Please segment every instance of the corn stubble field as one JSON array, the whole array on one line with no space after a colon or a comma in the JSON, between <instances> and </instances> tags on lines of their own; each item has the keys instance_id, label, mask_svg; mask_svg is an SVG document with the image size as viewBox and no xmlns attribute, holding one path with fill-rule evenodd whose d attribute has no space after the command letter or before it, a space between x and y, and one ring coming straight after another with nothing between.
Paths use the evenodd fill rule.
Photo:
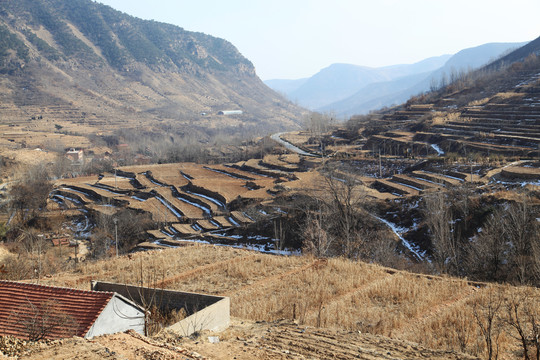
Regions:
<instances>
[{"instance_id":1,"label":"corn stubble field","mask_svg":"<svg viewBox=\"0 0 540 360\"><path fill-rule=\"evenodd\" d=\"M477 357L485 352L485 341L481 328L489 319L488 313L497 306L498 316L504 316L513 304L519 304L518 311L530 311L537 316L540 308L540 294L538 289L481 284L452 278L427 276L398 271L375 265L338 258L318 259L306 256L271 256L251 251L210 245L192 245L179 248L133 254L132 256L81 264L72 274L58 274L45 281L49 284L87 289L90 279L95 279L228 296L231 298L231 316L258 321L295 320L299 325L343 330L384 336L418 343L429 348L467 353ZM509 324L501 324L492 334L498 338L501 358L514 358L519 352L519 342Z\"/></svg>"}]
</instances>

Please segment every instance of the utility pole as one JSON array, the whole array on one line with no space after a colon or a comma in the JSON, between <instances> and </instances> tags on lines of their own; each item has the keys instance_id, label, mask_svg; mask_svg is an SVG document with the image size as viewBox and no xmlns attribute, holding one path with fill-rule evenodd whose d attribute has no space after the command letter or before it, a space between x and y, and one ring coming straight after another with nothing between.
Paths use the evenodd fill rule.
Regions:
<instances>
[{"instance_id":1,"label":"utility pole","mask_svg":"<svg viewBox=\"0 0 540 360\"><path fill-rule=\"evenodd\" d=\"M115 190L117 190L117 170L115 167Z\"/></svg>"},{"instance_id":2,"label":"utility pole","mask_svg":"<svg viewBox=\"0 0 540 360\"><path fill-rule=\"evenodd\" d=\"M379 150L379 169L380 177L382 180L382 167L381 152L380 147Z\"/></svg>"},{"instance_id":3,"label":"utility pole","mask_svg":"<svg viewBox=\"0 0 540 360\"><path fill-rule=\"evenodd\" d=\"M116 257L118 257L118 240L117 225L118 219L116 217L112 219L114 220L113 221L115 226L115 243L116 253Z\"/></svg>"}]
</instances>

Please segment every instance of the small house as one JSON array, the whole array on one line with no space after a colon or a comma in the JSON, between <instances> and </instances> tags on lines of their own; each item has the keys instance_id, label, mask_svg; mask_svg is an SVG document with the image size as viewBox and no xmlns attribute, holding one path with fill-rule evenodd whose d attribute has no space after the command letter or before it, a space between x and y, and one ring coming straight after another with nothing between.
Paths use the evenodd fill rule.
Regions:
<instances>
[{"instance_id":1,"label":"small house","mask_svg":"<svg viewBox=\"0 0 540 360\"><path fill-rule=\"evenodd\" d=\"M121 332L131 329L144 336L145 330L145 309L120 294L113 292L86 291L75 289L9 281L0 281L0 336L10 335L18 338L34 340L45 339L59 339L67 337L76 336L91 338L96 336Z\"/></svg>"},{"instance_id":2,"label":"small house","mask_svg":"<svg viewBox=\"0 0 540 360\"><path fill-rule=\"evenodd\" d=\"M74 164L83 164L84 162L84 151L81 149L70 148L66 153L65 156Z\"/></svg>"}]
</instances>

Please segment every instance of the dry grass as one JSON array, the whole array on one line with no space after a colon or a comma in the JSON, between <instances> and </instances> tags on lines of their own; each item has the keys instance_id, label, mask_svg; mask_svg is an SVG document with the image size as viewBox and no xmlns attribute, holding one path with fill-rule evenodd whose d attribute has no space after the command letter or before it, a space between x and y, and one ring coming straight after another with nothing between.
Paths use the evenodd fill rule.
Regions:
<instances>
[{"instance_id":1,"label":"dry grass","mask_svg":"<svg viewBox=\"0 0 540 360\"><path fill-rule=\"evenodd\" d=\"M481 99L472 101L467 105L469 106L482 106L487 104L490 100L490 98L485 98Z\"/></svg>"},{"instance_id":2,"label":"dry grass","mask_svg":"<svg viewBox=\"0 0 540 360\"><path fill-rule=\"evenodd\" d=\"M496 98L498 100L506 100L514 98L522 98L526 95L524 93L508 92L500 92L502 93L498 93L493 97Z\"/></svg>"},{"instance_id":3,"label":"dry grass","mask_svg":"<svg viewBox=\"0 0 540 360\"><path fill-rule=\"evenodd\" d=\"M474 304L485 304L490 293L500 292L503 299L502 309L523 291L532 291L534 295L527 298L537 309L540 304L539 290L508 287L478 287L463 280L440 277L430 277L387 269L379 266L342 259L318 260L307 256L297 257L271 256L249 251L216 246L196 245L180 248L134 254L130 259L126 257L81 264L77 271L53 277L47 281L57 285L87 288L91 279L163 287L173 289L231 296L231 315L245 319L271 321L283 318L294 319L305 325L327 327L378 334L416 342L435 349L463 351L476 356L484 356L485 346L473 313ZM520 347L512 328L503 324L499 339L501 358L513 358ZM503 319L506 312L501 310L500 315Z\"/></svg>"}]
</instances>

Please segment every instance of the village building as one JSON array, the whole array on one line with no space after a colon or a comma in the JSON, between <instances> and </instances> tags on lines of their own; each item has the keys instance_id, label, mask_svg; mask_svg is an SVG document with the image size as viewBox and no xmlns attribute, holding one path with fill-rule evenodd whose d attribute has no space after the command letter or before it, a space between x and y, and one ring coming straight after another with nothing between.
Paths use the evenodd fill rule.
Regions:
<instances>
[{"instance_id":1,"label":"village building","mask_svg":"<svg viewBox=\"0 0 540 360\"><path fill-rule=\"evenodd\" d=\"M84 151L81 149L70 148L65 154L66 158L67 158L75 165L82 165L84 162Z\"/></svg>"},{"instance_id":2,"label":"village building","mask_svg":"<svg viewBox=\"0 0 540 360\"><path fill-rule=\"evenodd\" d=\"M0 281L0 336L10 335L18 338L34 340L45 339L57 339L74 336L78 336L86 338L126 331L131 329L144 336L145 330L145 309L116 292L85 291L74 289L8 281Z\"/></svg>"}]
</instances>

